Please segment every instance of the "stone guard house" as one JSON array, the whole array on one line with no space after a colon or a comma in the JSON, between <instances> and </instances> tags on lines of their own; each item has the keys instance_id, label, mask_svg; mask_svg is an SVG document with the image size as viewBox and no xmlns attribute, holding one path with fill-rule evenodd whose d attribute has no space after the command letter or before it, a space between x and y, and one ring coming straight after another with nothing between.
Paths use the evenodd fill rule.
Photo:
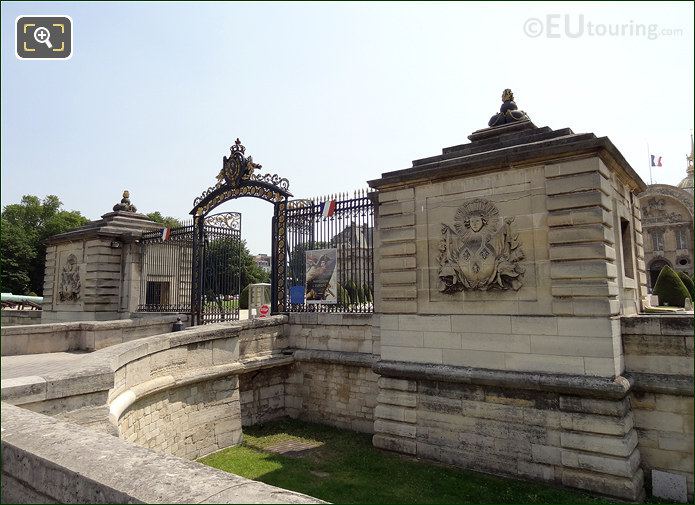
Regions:
<instances>
[{"instance_id":1,"label":"stone guard house","mask_svg":"<svg viewBox=\"0 0 695 505\"><path fill-rule=\"evenodd\" d=\"M126 342L114 379L108 374L108 396L121 438L175 455L194 457L239 442L243 426L285 415L372 433L375 447L473 469L555 483L629 500L642 500L646 489L667 485L693 500L692 317L642 315L648 282L640 197L646 186L608 137L537 126L515 104L510 90L505 90L502 107L486 128L471 133L468 143L444 148L440 154L414 161L410 168L388 172L368 184L379 193L374 230L375 314L291 314L269 319L261 328L245 322L201 327L171 338L160 335L142 343ZM125 318L137 308L139 278L143 270L134 241L140 231L159 228L130 208L118 207L84 228L53 238L48 250L45 288L47 320ZM168 395L175 394L207 420L231 426L233 436L218 436L218 429L198 434L191 442L151 437L138 423L157 407L158 426L173 432ZM227 396L235 417L227 420L228 411L214 410L198 392ZM143 383L157 392L145 397ZM211 376L210 367L227 370ZM687 206L674 196L673 205Z\"/></svg>"},{"instance_id":2,"label":"stone guard house","mask_svg":"<svg viewBox=\"0 0 695 505\"><path fill-rule=\"evenodd\" d=\"M140 299L140 281L142 272L149 273L148 262L142 260L138 240L144 231L161 229L161 225L151 221L130 203L128 192L124 192L123 200L114 206L113 212L106 213L101 218L74 230L51 237L48 241L44 285L44 298L41 322L45 323L82 320L89 321L100 321L129 318L137 309ZM157 280L161 280L163 272L153 272Z\"/></svg>"}]
</instances>

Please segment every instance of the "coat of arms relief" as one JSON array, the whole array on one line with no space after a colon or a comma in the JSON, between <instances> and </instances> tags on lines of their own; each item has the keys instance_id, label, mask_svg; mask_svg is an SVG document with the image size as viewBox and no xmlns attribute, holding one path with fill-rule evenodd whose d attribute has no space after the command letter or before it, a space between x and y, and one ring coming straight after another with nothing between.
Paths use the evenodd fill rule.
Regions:
<instances>
[{"instance_id":1,"label":"coat of arms relief","mask_svg":"<svg viewBox=\"0 0 695 505\"><path fill-rule=\"evenodd\" d=\"M439 247L439 291L452 294L458 291L519 290L522 285L524 268L518 263L525 257L517 234L513 233L511 226L515 217L500 218L498 208L489 200L477 198L468 201L459 207L455 215L453 227L442 222L442 236Z\"/></svg>"},{"instance_id":2,"label":"coat of arms relief","mask_svg":"<svg viewBox=\"0 0 695 505\"><path fill-rule=\"evenodd\" d=\"M62 269L60 276L59 289L59 298L61 302L74 302L79 300L81 287L79 267L77 263L77 258L74 254L70 254L67 258L66 262Z\"/></svg>"}]
</instances>

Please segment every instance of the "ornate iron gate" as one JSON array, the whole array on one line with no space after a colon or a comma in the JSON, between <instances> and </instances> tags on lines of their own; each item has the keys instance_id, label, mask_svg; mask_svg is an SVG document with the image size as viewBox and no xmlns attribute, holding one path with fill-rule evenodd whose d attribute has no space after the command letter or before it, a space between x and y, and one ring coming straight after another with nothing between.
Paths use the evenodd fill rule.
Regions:
<instances>
[{"instance_id":1,"label":"ornate iron gate","mask_svg":"<svg viewBox=\"0 0 695 505\"><path fill-rule=\"evenodd\" d=\"M224 282L220 282L214 267L209 275L207 269L217 261L209 252L214 239L219 241L221 230L217 229L213 233L208 220L217 216L205 217L214 209L226 201L243 197L255 197L274 204L274 214L272 224L272 265L271 269L272 297L271 313L286 312L286 235L287 203L290 196L288 180L275 174L261 174L256 172L262 166L254 162L251 156L245 156L245 148L238 138L230 149L230 155L223 157L222 168L217 176L217 183L194 200L194 207L190 213L193 217L193 240L191 313L193 325L222 320L216 311L222 312L218 301L220 294L224 295ZM241 248L240 228L238 234L238 243ZM236 318L238 318L238 303L237 308ZM229 319L224 312L225 320Z\"/></svg>"},{"instance_id":2,"label":"ornate iron gate","mask_svg":"<svg viewBox=\"0 0 695 505\"><path fill-rule=\"evenodd\" d=\"M239 319L239 301L242 264L241 259L242 246L241 237L241 213L225 212L206 217L202 221L202 226L196 227L192 246L194 267L197 271L191 273L191 278L196 284L197 289L193 289L194 297L192 311L194 324L201 324Z\"/></svg>"}]
</instances>

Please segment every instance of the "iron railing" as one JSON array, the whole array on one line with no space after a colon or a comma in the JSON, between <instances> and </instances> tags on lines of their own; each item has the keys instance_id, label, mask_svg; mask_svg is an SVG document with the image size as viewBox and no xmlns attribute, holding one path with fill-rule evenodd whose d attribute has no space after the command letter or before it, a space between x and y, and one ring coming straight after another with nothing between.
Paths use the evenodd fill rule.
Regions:
<instances>
[{"instance_id":1,"label":"iron railing","mask_svg":"<svg viewBox=\"0 0 695 505\"><path fill-rule=\"evenodd\" d=\"M141 251L141 260L140 299L137 311L150 312L167 312L190 313L191 309L191 287L193 236L194 229L192 221L186 221L179 227L171 228L169 236L163 236L162 229L144 233L140 239Z\"/></svg>"},{"instance_id":2,"label":"iron railing","mask_svg":"<svg viewBox=\"0 0 695 505\"><path fill-rule=\"evenodd\" d=\"M374 275L373 252L374 211L373 194L363 190L354 192L351 199L346 193L304 200L296 200L288 202L287 219L287 311L292 312L333 312L370 313L374 311ZM326 284L331 271L334 278L325 300L311 300L316 294L311 288L319 266L310 264L307 270L307 251L323 251L310 254L327 264ZM335 201L334 212L323 211ZM307 292L307 273L311 281Z\"/></svg>"},{"instance_id":3,"label":"iron railing","mask_svg":"<svg viewBox=\"0 0 695 505\"><path fill-rule=\"evenodd\" d=\"M242 263L241 256L243 245L241 238L241 214L233 212L224 212L200 219L200 228L196 229L193 221L187 221L165 233L163 229L144 233L140 239L141 261L140 300L137 311L146 312L174 312L191 314L195 324L202 324L239 319L239 300ZM197 290L192 290L194 257L197 252L199 260L197 264L199 269L197 280L200 284ZM193 239L197 232L198 240ZM199 296L198 302L193 296Z\"/></svg>"}]
</instances>

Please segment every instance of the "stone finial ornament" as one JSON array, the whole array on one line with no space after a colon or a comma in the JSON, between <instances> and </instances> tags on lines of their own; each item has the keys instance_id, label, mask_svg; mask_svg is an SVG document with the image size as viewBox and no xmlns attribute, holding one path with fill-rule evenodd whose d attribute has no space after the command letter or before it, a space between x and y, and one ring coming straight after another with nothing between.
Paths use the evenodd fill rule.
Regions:
<instances>
[{"instance_id":1,"label":"stone finial ornament","mask_svg":"<svg viewBox=\"0 0 695 505\"><path fill-rule=\"evenodd\" d=\"M137 208L133 205L131 203L129 199L129 193L128 189L123 191L123 196L120 202L113 207L114 212L118 211L133 212L133 213L137 212Z\"/></svg>"},{"instance_id":2,"label":"stone finial ornament","mask_svg":"<svg viewBox=\"0 0 695 505\"><path fill-rule=\"evenodd\" d=\"M489 200L477 198L465 202L456 213L453 227L442 222L442 236L439 248L439 291L446 293L477 290L481 291L521 289L524 268L518 263L525 257L517 235L512 232L511 227L514 217L500 219L497 207Z\"/></svg>"},{"instance_id":3,"label":"stone finial ornament","mask_svg":"<svg viewBox=\"0 0 695 505\"><path fill-rule=\"evenodd\" d=\"M514 100L512 89L505 89L502 94L502 99L503 103L500 108L500 112L494 115L490 120L488 124L489 127L499 126L519 121L530 120L527 114L523 111L519 110Z\"/></svg>"}]
</instances>

